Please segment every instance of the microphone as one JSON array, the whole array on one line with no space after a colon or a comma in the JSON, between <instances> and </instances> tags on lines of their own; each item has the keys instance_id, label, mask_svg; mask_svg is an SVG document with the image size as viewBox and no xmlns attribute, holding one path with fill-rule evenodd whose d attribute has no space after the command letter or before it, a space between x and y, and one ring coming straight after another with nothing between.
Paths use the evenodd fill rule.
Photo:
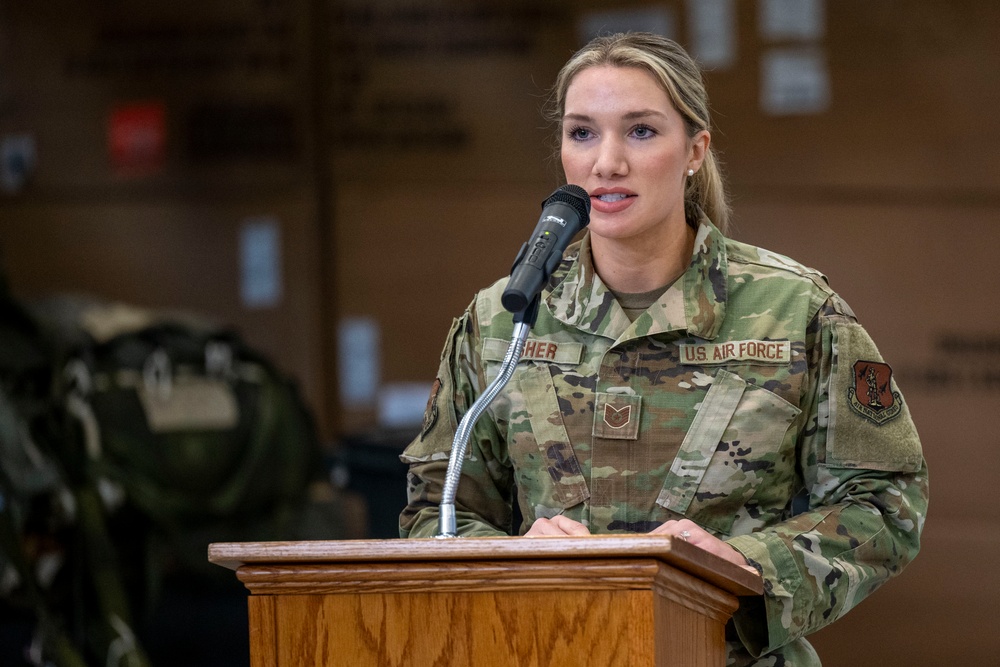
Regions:
<instances>
[{"instance_id":1,"label":"microphone","mask_svg":"<svg viewBox=\"0 0 1000 667\"><path fill-rule=\"evenodd\" d=\"M523 244L513 264L510 278L501 298L502 305L510 312L517 313L525 309L538 295L561 260L563 254L573 237L588 224L591 205L589 196L583 188L576 185L568 184L559 188L543 201L541 216L528 242Z\"/></svg>"}]
</instances>

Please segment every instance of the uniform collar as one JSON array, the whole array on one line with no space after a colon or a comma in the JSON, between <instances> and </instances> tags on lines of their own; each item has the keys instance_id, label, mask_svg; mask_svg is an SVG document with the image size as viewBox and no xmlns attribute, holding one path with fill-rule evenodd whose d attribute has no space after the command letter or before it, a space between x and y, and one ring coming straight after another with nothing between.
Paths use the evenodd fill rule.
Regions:
<instances>
[{"instance_id":1,"label":"uniform collar","mask_svg":"<svg viewBox=\"0 0 1000 667\"><path fill-rule=\"evenodd\" d=\"M649 309L632 323L594 269L589 232L567 252L565 260L553 276L553 282L558 281L545 298L551 316L567 325L620 342L633 338L680 330L692 336L708 340L716 338L724 318L728 293L728 267L725 237L704 215L699 221L691 262L687 270Z\"/></svg>"}]
</instances>

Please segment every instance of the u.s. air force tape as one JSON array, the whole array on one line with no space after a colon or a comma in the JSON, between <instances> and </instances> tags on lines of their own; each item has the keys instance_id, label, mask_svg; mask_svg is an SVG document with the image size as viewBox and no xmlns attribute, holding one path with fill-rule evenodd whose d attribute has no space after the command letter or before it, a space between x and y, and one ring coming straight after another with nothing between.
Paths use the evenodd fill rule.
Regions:
<instances>
[{"instance_id":1,"label":"u.s. air force tape","mask_svg":"<svg viewBox=\"0 0 1000 667\"><path fill-rule=\"evenodd\" d=\"M710 365L737 362L749 362L769 364L787 364L791 362L791 343L786 340L743 340L714 343L680 343L680 363L685 364Z\"/></svg>"}]
</instances>

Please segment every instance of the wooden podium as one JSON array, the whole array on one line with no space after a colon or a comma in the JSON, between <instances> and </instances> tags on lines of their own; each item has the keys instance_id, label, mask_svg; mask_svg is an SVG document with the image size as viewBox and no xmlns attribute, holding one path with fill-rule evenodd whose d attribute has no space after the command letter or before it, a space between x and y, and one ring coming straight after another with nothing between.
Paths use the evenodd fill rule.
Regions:
<instances>
[{"instance_id":1,"label":"wooden podium","mask_svg":"<svg viewBox=\"0 0 1000 667\"><path fill-rule=\"evenodd\" d=\"M252 667L363 666L387 667L626 666L722 667L725 663L724 625L737 607L737 596L762 594L762 581L752 573L681 541L664 536L631 535L579 537L422 539L248 543L220 543L209 545L209 561L233 569L251 593L248 599Z\"/></svg>"}]
</instances>

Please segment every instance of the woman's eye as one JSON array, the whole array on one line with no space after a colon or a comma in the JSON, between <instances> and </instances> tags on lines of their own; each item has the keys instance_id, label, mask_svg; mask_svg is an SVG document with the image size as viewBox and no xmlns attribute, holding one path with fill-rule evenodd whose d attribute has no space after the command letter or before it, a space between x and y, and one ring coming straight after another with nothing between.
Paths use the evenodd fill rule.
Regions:
<instances>
[{"instance_id":1,"label":"woman's eye","mask_svg":"<svg viewBox=\"0 0 1000 667\"><path fill-rule=\"evenodd\" d=\"M572 139L577 140L584 140L590 138L591 134L590 131L585 128L581 128L577 127L570 130L568 134Z\"/></svg>"},{"instance_id":2,"label":"woman's eye","mask_svg":"<svg viewBox=\"0 0 1000 667\"><path fill-rule=\"evenodd\" d=\"M634 136L639 139L646 139L650 138L655 135L655 131L651 128L647 126L637 126L633 131Z\"/></svg>"}]
</instances>

